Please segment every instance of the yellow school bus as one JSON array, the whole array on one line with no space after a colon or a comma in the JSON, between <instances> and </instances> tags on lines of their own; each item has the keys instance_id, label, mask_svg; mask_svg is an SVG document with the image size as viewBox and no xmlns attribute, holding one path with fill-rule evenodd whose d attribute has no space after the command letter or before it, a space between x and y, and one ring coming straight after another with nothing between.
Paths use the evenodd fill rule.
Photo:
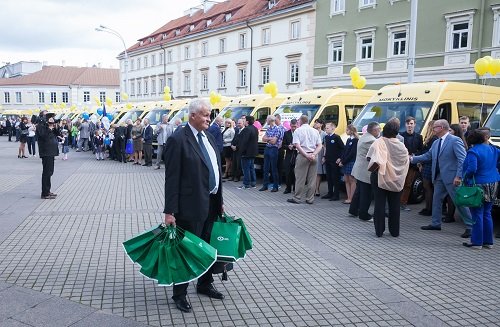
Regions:
<instances>
[{"instance_id":1,"label":"yellow school bus","mask_svg":"<svg viewBox=\"0 0 500 327\"><path fill-rule=\"evenodd\" d=\"M243 116L253 116L257 122L258 120L263 125L265 124L267 116L273 113L285 99L289 95L281 94L277 94L274 98L267 94L254 94L252 95L246 95L234 98L228 104L218 115L224 118L229 118L236 121Z\"/></svg>"},{"instance_id":2,"label":"yellow school bus","mask_svg":"<svg viewBox=\"0 0 500 327\"><path fill-rule=\"evenodd\" d=\"M500 98L500 88L498 87L456 82L428 82L424 83L418 83L384 86L373 96L353 123L360 132L364 126L373 121L384 123L396 116L401 122L400 132L405 132L405 118L412 115L416 120L415 132L426 135L427 124L430 120L445 119L451 124L458 123L461 116L469 117L472 130L482 125L486 118Z\"/></svg>"},{"instance_id":3,"label":"yellow school bus","mask_svg":"<svg viewBox=\"0 0 500 327\"><path fill-rule=\"evenodd\" d=\"M491 136L490 143L500 148L500 100L494 108L485 121L484 126L490 128ZM494 202L495 207L500 207L500 194L498 194L497 198Z\"/></svg>"},{"instance_id":4,"label":"yellow school bus","mask_svg":"<svg viewBox=\"0 0 500 327\"><path fill-rule=\"evenodd\" d=\"M218 114L231 102L232 98L223 96L219 102L213 105L211 105L211 120L213 121ZM174 124L176 120L180 119L181 121L181 125L183 125L187 123L188 119L188 108L189 102L187 102L185 106L176 113L175 114L171 116L170 121ZM206 98L200 98L207 101L209 101L209 98L204 97Z\"/></svg>"}]
</instances>

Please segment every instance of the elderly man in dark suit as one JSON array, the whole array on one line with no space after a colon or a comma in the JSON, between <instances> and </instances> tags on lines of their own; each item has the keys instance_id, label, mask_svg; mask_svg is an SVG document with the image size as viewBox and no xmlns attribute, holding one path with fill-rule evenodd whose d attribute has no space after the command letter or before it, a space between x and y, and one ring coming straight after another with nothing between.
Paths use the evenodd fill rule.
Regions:
<instances>
[{"instance_id":1,"label":"elderly man in dark suit","mask_svg":"<svg viewBox=\"0 0 500 327\"><path fill-rule=\"evenodd\" d=\"M282 193L287 194L291 193L292 189L295 190L295 173L294 175L295 162L297 155L297 151L293 143L293 134L297 128L297 120L293 118L290 122L290 129L284 133L283 142L283 146L282 146L285 150L284 166L286 179L286 190Z\"/></svg>"},{"instance_id":2,"label":"elderly man in dark suit","mask_svg":"<svg viewBox=\"0 0 500 327\"><path fill-rule=\"evenodd\" d=\"M178 129L168 138L165 153L165 206L164 211L166 225L174 224L196 235L209 242L214 219L223 212L221 169L220 153L211 134L204 132L209 128L211 108L206 100L192 100L189 105L189 122L184 128ZM212 268L203 275L199 277L197 285L197 292L206 295L211 298L223 300L224 295L217 291L213 285ZM186 299L188 284L174 285L172 298L175 302L177 308L184 312L191 312L191 306Z\"/></svg>"}]
</instances>

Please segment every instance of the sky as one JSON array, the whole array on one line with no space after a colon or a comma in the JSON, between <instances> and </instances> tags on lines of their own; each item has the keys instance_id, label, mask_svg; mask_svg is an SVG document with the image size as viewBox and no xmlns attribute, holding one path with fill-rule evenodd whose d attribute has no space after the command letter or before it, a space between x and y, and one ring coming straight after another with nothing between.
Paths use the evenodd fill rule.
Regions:
<instances>
[{"instance_id":1,"label":"sky","mask_svg":"<svg viewBox=\"0 0 500 327\"><path fill-rule=\"evenodd\" d=\"M98 32L94 29L101 25L114 29L122 35L128 49L140 38L148 35L171 20L182 16L184 11L201 3L201 0L150 0L146 1L134 0L1 0L1 10L0 29L2 36L0 40L0 67L8 62L13 63L21 61L36 61L45 62L49 65L61 65L82 67L100 64L103 68L118 68L119 64L116 56L124 50L123 44L118 37L104 32Z\"/></svg>"}]
</instances>

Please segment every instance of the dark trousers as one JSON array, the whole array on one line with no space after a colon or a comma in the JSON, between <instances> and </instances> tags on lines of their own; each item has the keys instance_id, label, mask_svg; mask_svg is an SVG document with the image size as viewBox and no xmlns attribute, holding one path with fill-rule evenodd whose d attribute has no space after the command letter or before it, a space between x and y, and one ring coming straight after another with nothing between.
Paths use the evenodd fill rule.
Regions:
<instances>
[{"instance_id":1,"label":"dark trousers","mask_svg":"<svg viewBox=\"0 0 500 327\"><path fill-rule=\"evenodd\" d=\"M19 128L16 128L15 130L16 142L18 142L20 138L21 132Z\"/></svg>"},{"instance_id":2,"label":"dark trousers","mask_svg":"<svg viewBox=\"0 0 500 327\"><path fill-rule=\"evenodd\" d=\"M273 188L277 189L279 185L278 168L277 164L278 162L278 148L274 147L266 147L264 153L263 186L266 187L270 184L270 173L272 176L272 184Z\"/></svg>"},{"instance_id":3,"label":"dark trousers","mask_svg":"<svg viewBox=\"0 0 500 327\"><path fill-rule=\"evenodd\" d=\"M114 151L114 159L120 162L126 162L125 151L125 140L118 137L114 141L113 147Z\"/></svg>"},{"instance_id":4,"label":"dark trousers","mask_svg":"<svg viewBox=\"0 0 500 327\"><path fill-rule=\"evenodd\" d=\"M179 219L176 221L176 225L194 234L207 242L210 242L210 237L214 221L220 212L220 208L216 209L214 203L215 195L210 195L209 210L209 215L205 221L194 221ZM213 265L208 271L198 278L197 287L202 288L208 287L214 280L212 275L213 273ZM172 299L175 301L186 297L189 283L177 285L173 285L173 294Z\"/></svg>"},{"instance_id":5,"label":"dark trousers","mask_svg":"<svg viewBox=\"0 0 500 327\"><path fill-rule=\"evenodd\" d=\"M10 127L8 128L7 129L8 137L8 141L11 142L11 139L13 135L13 129L14 128Z\"/></svg>"},{"instance_id":6,"label":"dark trousers","mask_svg":"<svg viewBox=\"0 0 500 327\"><path fill-rule=\"evenodd\" d=\"M241 157L239 151L233 151L232 158L232 171L231 173L233 178L239 179L240 178L242 174Z\"/></svg>"},{"instance_id":7,"label":"dark trousers","mask_svg":"<svg viewBox=\"0 0 500 327\"><path fill-rule=\"evenodd\" d=\"M143 146L144 158L146 166L147 165L152 165L152 144L150 144L144 143Z\"/></svg>"},{"instance_id":8,"label":"dark trousers","mask_svg":"<svg viewBox=\"0 0 500 327\"><path fill-rule=\"evenodd\" d=\"M349 209L349 213L355 216L359 216L360 219L365 220L369 220L373 217L368 212L373 196L372 188L371 184L362 182L357 179L356 185L356 189L351 203Z\"/></svg>"},{"instance_id":9,"label":"dark trousers","mask_svg":"<svg viewBox=\"0 0 500 327\"><path fill-rule=\"evenodd\" d=\"M41 158L42 160L42 165L43 169L42 174L42 191L41 195L44 196L48 196L50 192L51 188L51 176L53 175L54 169L54 157L52 156L46 156Z\"/></svg>"},{"instance_id":10,"label":"dark trousers","mask_svg":"<svg viewBox=\"0 0 500 327\"><path fill-rule=\"evenodd\" d=\"M284 168L283 164L284 160L284 152L285 154L284 148L280 148L279 150L278 148L278 159L277 163L278 171L278 185L281 185L283 181L283 176Z\"/></svg>"},{"instance_id":11,"label":"dark trousers","mask_svg":"<svg viewBox=\"0 0 500 327\"><path fill-rule=\"evenodd\" d=\"M294 171L295 167L295 164L291 165L290 161L288 161L288 167L285 167L286 183L286 190L290 191L293 189L295 189L295 175ZM288 160L285 160L285 164L287 161Z\"/></svg>"},{"instance_id":12,"label":"dark trousers","mask_svg":"<svg viewBox=\"0 0 500 327\"><path fill-rule=\"evenodd\" d=\"M243 185L247 187L254 187L256 184L256 176L254 164L254 157L242 157L241 160L241 164L243 172Z\"/></svg>"},{"instance_id":13,"label":"dark trousers","mask_svg":"<svg viewBox=\"0 0 500 327\"><path fill-rule=\"evenodd\" d=\"M27 140L28 151L30 155L35 155L36 153L36 149L35 145L36 145L35 137L28 137Z\"/></svg>"},{"instance_id":14,"label":"dark trousers","mask_svg":"<svg viewBox=\"0 0 500 327\"><path fill-rule=\"evenodd\" d=\"M325 163L325 167L327 179L328 187L328 195L330 195L334 198L339 198L339 192L341 177L341 171L339 166L334 162L330 161L326 161Z\"/></svg>"},{"instance_id":15,"label":"dark trousers","mask_svg":"<svg viewBox=\"0 0 500 327\"><path fill-rule=\"evenodd\" d=\"M390 233L393 237L398 237L400 228L400 204L401 192L393 192L382 189L378 187L378 172L372 172L371 176L371 180L375 203L374 215L373 216L376 235L381 238L385 230L385 217L386 211L385 209L387 201L389 212L388 225Z\"/></svg>"}]
</instances>

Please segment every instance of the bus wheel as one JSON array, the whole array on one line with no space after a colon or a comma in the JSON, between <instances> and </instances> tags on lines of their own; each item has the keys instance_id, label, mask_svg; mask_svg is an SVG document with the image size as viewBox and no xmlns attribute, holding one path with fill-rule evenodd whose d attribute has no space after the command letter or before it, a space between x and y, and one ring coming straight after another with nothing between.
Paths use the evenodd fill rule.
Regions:
<instances>
[{"instance_id":1,"label":"bus wheel","mask_svg":"<svg viewBox=\"0 0 500 327\"><path fill-rule=\"evenodd\" d=\"M417 174L412 184L412 188L411 193L409 198L409 202L414 204L421 203L424 199L424 195L423 182L422 178L420 174Z\"/></svg>"}]
</instances>

